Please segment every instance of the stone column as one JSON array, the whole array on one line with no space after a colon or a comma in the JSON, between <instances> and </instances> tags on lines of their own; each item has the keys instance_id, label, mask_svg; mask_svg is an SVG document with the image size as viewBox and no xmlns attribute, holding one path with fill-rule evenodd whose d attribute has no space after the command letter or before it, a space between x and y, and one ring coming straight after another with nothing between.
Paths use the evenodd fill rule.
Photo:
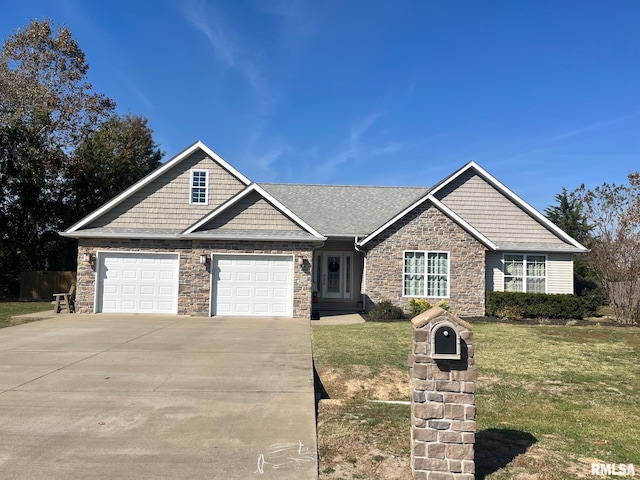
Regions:
<instances>
[{"instance_id":1,"label":"stone column","mask_svg":"<svg viewBox=\"0 0 640 480\"><path fill-rule=\"evenodd\" d=\"M412 319L413 331L412 351L409 360L412 388L411 440L412 444L411 466L414 480L474 480L475 467L474 450L476 423L475 391L477 375L474 362L473 334L471 325L437 306Z\"/></svg>"}]
</instances>

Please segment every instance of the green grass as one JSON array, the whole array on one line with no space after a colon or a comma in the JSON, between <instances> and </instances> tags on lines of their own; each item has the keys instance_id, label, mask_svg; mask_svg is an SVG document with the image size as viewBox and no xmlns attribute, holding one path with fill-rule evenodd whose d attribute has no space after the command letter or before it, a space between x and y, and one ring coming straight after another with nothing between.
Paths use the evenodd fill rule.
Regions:
<instances>
[{"instance_id":1,"label":"green grass","mask_svg":"<svg viewBox=\"0 0 640 480\"><path fill-rule=\"evenodd\" d=\"M591 461L640 465L640 328L524 325L481 323L474 326L476 360L479 376L476 396L477 410L477 431L476 456L479 478L494 479L521 478L564 479L588 476ZM386 324L369 323L349 326L313 326L314 357L321 381L325 371L347 384L349 376L367 369L377 372L395 370L399 378L406 373L411 331L409 322ZM400 408L384 411L367 402L367 398L352 394L339 408L334 406L324 420L320 435L328 436L339 425L343 449L355 448L360 438L372 437L366 431L390 436L389 452L383 441L377 440L375 456L405 455L399 439L409 436L409 410ZM339 451L321 438L321 462L337 462L348 453ZM335 398L331 390L343 396L352 391L331 383L329 395ZM376 382L375 372L366 381ZM378 431L378 425L384 422L385 429ZM377 391L365 389L365 395ZM387 414L390 420L381 420Z\"/></svg>"},{"instance_id":2,"label":"green grass","mask_svg":"<svg viewBox=\"0 0 640 480\"><path fill-rule=\"evenodd\" d=\"M50 302L0 302L0 328L9 327L9 322L12 316L17 315L39 312L49 310L53 310L53 307Z\"/></svg>"},{"instance_id":3,"label":"green grass","mask_svg":"<svg viewBox=\"0 0 640 480\"><path fill-rule=\"evenodd\" d=\"M314 360L317 367L330 366L340 368L356 365L369 367L374 373L385 367L401 369L406 368L411 342L411 322L396 322L394 323L367 323L352 325L328 326L313 326L313 336Z\"/></svg>"}]
</instances>

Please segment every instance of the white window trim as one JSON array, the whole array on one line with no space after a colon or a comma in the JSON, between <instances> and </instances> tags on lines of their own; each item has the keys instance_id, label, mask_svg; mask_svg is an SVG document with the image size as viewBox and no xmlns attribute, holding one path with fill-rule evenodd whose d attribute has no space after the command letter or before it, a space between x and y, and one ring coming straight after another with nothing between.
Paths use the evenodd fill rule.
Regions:
<instances>
[{"instance_id":1,"label":"white window trim","mask_svg":"<svg viewBox=\"0 0 640 480\"><path fill-rule=\"evenodd\" d=\"M519 255L523 257L523 273L522 277L523 283L523 291L520 293L529 293L527 290L527 278L543 278L539 276L533 276L529 277L526 275L527 269L527 257L544 257L545 261L545 273L544 277L545 284L544 293L548 295L549 278L548 280L549 264L548 255L541 253L532 253L510 252L505 252L502 256L502 291L506 293L505 282L506 277L516 277L513 275L507 275L506 272L505 256ZM533 293L539 293L538 291Z\"/></svg>"},{"instance_id":2,"label":"white window trim","mask_svg":"<svg viewBox=\"0 0 640 480\"><path fill-rule=\"evenodd\" d=\"M402 260L402 297L409 298L422 298L445 299L450 298L451 276L450 265L451 256L449 251L435 250L404 250ZM407 295L405 292L405 265L406 253L423 253L425 257L424 286L424 290L423 295ZM427 294L429 273L427 273L428 265L428 254L447 254L447 287L446 296L428 296Z\"/></svg>"},{"instance_id":3,"label":"white window trim","mask_svg":"<svg viewBox=\"0 0 640 480\"><path fill-rule=\"evenodd\" d=\"M190 172L189 195L189 203L195 205L208 205L209 176L208 170L204 169L191 169ZM193 184L194 178L195 173L205 173L205 202L193 202L193 192L195 188ZM201 186L196 188L202 188Z\"/></svg>"}]
</instances>

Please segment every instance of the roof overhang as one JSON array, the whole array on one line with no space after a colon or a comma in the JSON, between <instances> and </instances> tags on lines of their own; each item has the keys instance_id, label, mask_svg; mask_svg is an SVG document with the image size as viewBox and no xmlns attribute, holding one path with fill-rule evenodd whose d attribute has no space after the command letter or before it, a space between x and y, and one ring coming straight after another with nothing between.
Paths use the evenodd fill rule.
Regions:
<instances>
[{"instance_id":1,"label":"roof overhang","mask_svg":"<svg viewBox=\"0 0 640 480\"><path fill-rule=\"evenodd\" d=\"M275 241L316 242L320 243L326 241L326 237L317 237L309 235L303 236L293 236L285 234L271 233L265 234L257 233L244 233L240 235L236 233L220 231L212 232L202 232L190 234L178 233L129 232L124 231L120 232L115 231L107 232L96 229L90 229L76 232L60 232L59 234L64 237L81 239L85 238L102 239L138 239L161 240L180 240L184 241L193 240L227 240L250 241Z\"/></svg>"}]
</instances>

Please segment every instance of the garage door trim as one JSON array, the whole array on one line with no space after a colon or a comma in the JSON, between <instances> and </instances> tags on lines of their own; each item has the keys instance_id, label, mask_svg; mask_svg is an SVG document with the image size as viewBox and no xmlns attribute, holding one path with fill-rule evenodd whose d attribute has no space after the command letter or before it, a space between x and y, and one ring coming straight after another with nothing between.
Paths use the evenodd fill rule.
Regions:
<instances>
[{"instance_id":1,"label":"garage door trim","mask_svg":"<svg viewBox=\"0 0 640 480\"><path fill-rule=\"evenodd\" d=\"M136 251L124 250L96 250L95 271L94 304L94 313L102 313L103 307L103 287L102 270L105 257L122 255L131 256L164 256L174 258L176 261L175 280L174 284L175 292L175 306L171 314L177 314L178 310L179 292L180 262L180 252Z\"/></svg>"},{"instance_id":2,"label":"garage door trim","mask_svg":"<svg viewBox=\"0 0 640 480\"><path fill-rule=\"evenodd\" d=\"M210 280L210 299L209 312L210 316L220 315L216 312L217 298L217 287L214 269L218 258L231 257L277 257L289 260L290 277L289 288L290 296L288 308L289 308L289 313L288 317L293 317L295 310L295 301L294 297L295 285L295 271L294 267L295 259L295 254L291 253L280 254L272 253L256 253L234 252L212 252L210 256L211 271Z\"/></svg>"}]
</instances>

